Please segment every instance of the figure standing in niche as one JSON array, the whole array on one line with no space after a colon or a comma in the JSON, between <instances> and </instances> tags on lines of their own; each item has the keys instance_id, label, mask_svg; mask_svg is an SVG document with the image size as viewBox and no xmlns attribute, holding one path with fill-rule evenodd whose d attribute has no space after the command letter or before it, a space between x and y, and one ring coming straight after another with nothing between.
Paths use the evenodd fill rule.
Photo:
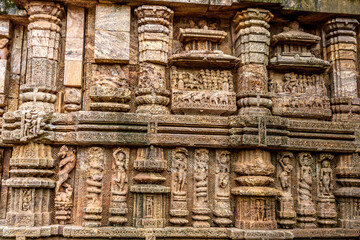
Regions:
<instances>
[{"instance_id":1,"label":"figure standing in niche","mask_svg":"<svg viewBox=\"0 0 360 240\"><path fill-rule=\"evenodd\" d=\"M301 168L300 169L299 188L299 199L307 203L310 203L312 198L311 194L312 176L312 169L311 167L312 159L310 155L305 153L300 161Z\"/></svg>"},{"instance_id":2,"label":"figure standing in niche","mask_svg":"<svg viewBox=\"0 0 360 240\"><path fill-rule=\"evenodd\" d=\"M187 167L186 163L187 155L185 151L180 151L175 153L175 169L177 170L175 178L175 191L178 192L183 192L186 180L186 173Z\"/></svg>"},{"instance_id":3,"label":"figure standing in niche","mask_svg":"<svg viewBox=\"0 0 360 240\"><path fill-rule=\"evenodd\" d=\"M122 149L117 149L119 150L115 151L113 155L115 159L115 164L117 169L116 173L113 177L114 182L115 182L117 187L120 192L123 192L125 189L125 183L128 181L126 172L128 168L128 158L126 154Z\"/></svg>"},{"instance_id":4,"label":"figure standing in niche","mask_svg":"<svg viewBox=\"0 0 360 240\"><path fill-rule=\"evenodd\" d=\"M332 177L332 170L330 167L330 162L329 160L325 160L321 162L320 179L320 190L323 195L331 195L332 187L331 181Z\"/></svg>"},{"instance_id":5,"label":"figure standing in niche","mask_svg":"<svg viewBox=\"0 0 360 240\"><path fill-rule=\"evenodd\" d=\"M146 217L151 218L153 217L153 198L151 197L147 197L146 202Z\"/></svg>"}]
</instances>

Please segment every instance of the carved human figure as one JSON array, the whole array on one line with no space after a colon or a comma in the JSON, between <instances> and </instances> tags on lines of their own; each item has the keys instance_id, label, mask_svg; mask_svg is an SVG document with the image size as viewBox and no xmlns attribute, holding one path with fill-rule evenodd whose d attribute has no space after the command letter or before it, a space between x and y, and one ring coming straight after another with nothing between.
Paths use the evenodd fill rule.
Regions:
<instances>
[{"instance_id":1,"label":"carved human figure","mask_svg":"<svg viewBox=\"0 0 360 240\"><path fill-rule=\"evenodd\" d=\"M291 164L291 156L289 155L284 155L280 158L279 162L282 168L282 170L280 174L279 175L280 184L283 192L290 192L290 175L293 169L293 167Z\"/></svg>"},{"instance_id":2,"label":"carved human figure","mask_svg":"<svg viewBox=\"0 0 360 240\"><path fill-rule=\"evenodd\" d=\"M219 183L218 181L219 187L224 189L228 186L229 182L229 167L230 157L230 153L226 151L225 151L221 153L218 159L218 168L216 172L217 173L219 174Z\"/></svg>"},{"instance_id":3,"label":"carved human figure","mask_svg":"<svg viewBox=\"0 0 360 240\"><path fill-rule=\"evenodd\" d=\"M320 191L322 195L326 195L330 196L333 187L331 181L333 176L332 175L332 170L330 166L330 161L328 160L323 160L321 164L320 177Z\"/></svg>"},{"instance_id":4,"label":"carved human figure","mask_svg":"<svg viewBox=\"0 0 360 240\"><path fill-rule=\"evenodd\" d=\"M116 184L116 190L123 192L125 189L125 184L128 180L127 177L128 163L129 159L126 153L120 148L119 147L113 154L115 161L116 172L113 176L114 183Z\"/></svg>"},{"instance_id":5,"label":"carved human figure","mask_svg":"<svg viewBox=\"0 0 360 240\"><path fill-rule=\"evenodd\" d=\"M312 157L308 154L304 154L301 160L300 161L301 168L300 169L300 178L299 185L300 187L299 192L299 198L307 201L311 200L312 196L311 195L312 175L312 166L311 168Z\"/></svg>"},{"instance_id":6,"label":"carved human figure","mask_svg":"<svg viewBox=\"0 0 360 240\"><path fill-rule=\"evenodd\" d=\"M10 39L5 38L1 38L3 39L0 39L0 59L6 60L8 58L9 54L8 46L9 40Z\"/></svg>"},{"instance_id":7,"label":"carved human figure","mask_svg":"<svg viewBox=\"0 0 360 240\"><path fill-rule=\"evenodd\" d=\"M153 217L153 203L154 205L153 198L151 197L147 197L146 202L146 217L151 218Z\"/></svg>"},{"instance_id":8,"label":"carved human figure","mask_svg":"<svg viewBox=\"0 0 360 240\"><path fill-rule=\"evenodd\" d=\"M176 170L175 177L175 192L183 192L186 181L187 171L187 163L186 163L188 155L186 149L185 151L181 151L181 149L174 153L174 169Z\"/></svg>"},{"instance_id":9,"label":"carved human figure","mask_svg":"<svg viewBox=\"0 0 360 240\"><path fill-rule=\"evenodd\" d=\"M69 188L71 185L65 182L69 179L69 173L74 169L76 161L76 150L74 149L70 149L65 145L63 145L60 149L58 155L61 159L59 165L58 180L56 184L56 193L58 193L59 192L61 187Z\"/></svg>"}]
</instances>

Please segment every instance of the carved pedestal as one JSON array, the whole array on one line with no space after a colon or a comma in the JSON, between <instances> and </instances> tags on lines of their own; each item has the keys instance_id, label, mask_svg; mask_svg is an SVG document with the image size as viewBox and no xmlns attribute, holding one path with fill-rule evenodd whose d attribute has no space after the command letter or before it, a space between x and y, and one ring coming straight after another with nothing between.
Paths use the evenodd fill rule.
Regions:
<instances>
[{"instance_id":1,"label":"carved pedestal","mask_svg":"<svg viewBox=\"0 0 360 240\"><path fill-rule=\"evenodd\" d=\"M360 100L358 99L357 70L357 45L356 32L355 30L359 23L358 20L351 18L335 18L330 20L325 24L324 29L326 33L326 50L328 59L332 65L330 72L331 88L331 104L333 115L332 119L335 121L345 121L358 120L360 112Z\"/></svg>"},{"instance_id":2,"label":"carved pedestal","mask_svg":"<svg viewBox=\"0 0 360 240\"><path fill-rule=\"evenodd\" d=\"M243 229L276 229L277 227L275 207L275 198L281 194L280 191L268 186L274 181L272 177L270 177L274 172L274 167L270 161L271 157L270 152L263 150L258 149L254 150L243 150L238 152L238 158L236 164L234 164L235 172L241 176L234 179L238 182L239 186L232 189L231 193L236 196L236 204L235 227Z\"/></svg>"},{"instance_id":3,"label":"carved pedestal","mask_svg":"<svg viewBox=\"0 0 360 240\"><path fill-rule=\"evenodd\" d=\"M134 167L139 173L133 178L137 184L131 186L130 190L134 195L134 219L133 221L134 227L153 228L165 227L166 222L165 219L165 213L166 195L170 192L170 188L159 184L167 180L159 173L166 169L167 163L164 158L163 149L158 147L151 146L148 148L138 148L137 157L134 163Z\"/></svg>"},{"instance_id":4,"label":"carved pedestal","mask_svg":"<svg viewBox=\"0 0 360 240\"><path fill-rule=\"evenodd\" d=\"M238 69L237 85L238 87L237 91L238 105L240 107L239 114L271 115L270 109L272 105L272 102L268 93L268 89L267 85L268 79L267 74L267 70L270 40L270 32L266 29L270 28L268 22L272 19L273 15L268 10L262 9L256 9L250 8L237 13L233 20L235 24L235 52L240 60L240 66Z\"/></svg>"},{"instance_id":5,"label":"carved pedestal","mask_svg":"<svg viewBox=\"0 0 360 240\"><path fill-rule=\"evenodd\" d=\"M170 112L167 106L170 101L169 97L170 93L166 88L165 73L165 66L168 61L168 56L170 36L170 26L172 22L173 11L165 6L154 6L144 5L137 8L135 12L138 18L139 50L139 54L140 68L138 89L135 94L136 94L137 113L162 114L169 114Z\"/></svg>"},{"instance_id":6,"label":"carved pedestal","mask_svg":"<svg viewBox=\"0 0 360 240\"><path fill-rule=\"evenodd\" d=\"M335 170L337 177L337 181L341 187L334 192L334 194L339 202L339 219L340 227L345 228L360 228L360 165L360 161L358 153L351 154L339 155L337 165Z\"/></svg>"},{"instance_id":7,"label":"carved pedestal","mask_svg":"<svg viewBox=\"0 0 360 240\"><path fill-rule=\"evenodd\" d=\"M10 161L10 165L12 168L10 171L11 177L4 183L11 188L11 194L10 198L11 202L6 218L6 224L9 226L15 226L19 227L24 226L30 227L47 225L51 224L51 202L52 192L55 187L55 181L49 178L55 173L51 169L54 165L54 161L52 157L51 148L49 145L34 143L30 143L26 145L21 145L14 147L13 153Z\"/></svg>"}]
</instances>

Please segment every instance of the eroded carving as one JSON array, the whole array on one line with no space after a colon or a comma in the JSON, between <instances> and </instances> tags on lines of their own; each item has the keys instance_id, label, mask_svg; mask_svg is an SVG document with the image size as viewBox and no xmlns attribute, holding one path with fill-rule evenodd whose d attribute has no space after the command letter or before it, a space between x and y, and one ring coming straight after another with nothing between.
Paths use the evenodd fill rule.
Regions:
<instances>
[{"instance_id":1,"label":"eroded carving","mask_svg":"<svg viewBox=\"0 0 360 240\"><path fill-rule=\"evenodd\" d=\"M290 228L294 227L295 223L296 212L294 210L294 202L291 191L292 187L291 174L294 168L292 164L294 160L294 155L290 152L280 152L277 157L278 163L278 178L282 194L279 199L278 218L278 223L284 228Z\"/></svg>"},{"instance_id":2,"label":"eroded carving","mask_svg":"<svg viewBox=\"0 0 360 240\"><path fill-rule=\"evenodd\" d=\"M229 151L216 150L216 165L215 188L215 198L214 215L217 217L213 220L219 227L224 227L232 223L232 221L230 218L232 214L230 207L230 160L231 156Z\"/></svg>"},{"instance_id":3,"label":"eroded carving","mask_svg":"<svg viewBox=\"0 0 360 240\"><path fill-rule=\"evenodd\" d=\"M318 169L321 171L318 171L318 197L317 201L318 215L318 224L322 227L330 227L336 225L337 223L336 219L337 215L336 209L335 198L333 194L333 182L334 180L333 175L333 171L331 167L331 163L334 157L333 155L329 154L320 154L320 157L318 161Z\"/></svg>"},{"instance_id":4,"label":"eroded carving","mask_svg":"<svg viewBox=\"0 0 360 240\"><path fill-rule=\"evenodd\" d=\"M203 69L194 73L186 71L181 72L175 67L173 67L171 75L172 93L172 111L176 113L195 114L209 114L213 115L230 114L236 111L236 99L235 94L233 91L233 76L230 70L223 70Z\"/></svg>"},{"instance_id":5,"label":"eroded carving","mask_svg":"<svg viewBox=\"0 0 360 240\"><path fill-rule=\"evenodd\" d=\"M127 111L130 109L129 102L131 97L131 93L129 89L128 77L126 76L128 71L120 66L116 65L105 66L103 65L95 65L93 73L93 85L90 89L90 97L93 101L90 105L91 110L112 111Z\"/></svg>"},{"instance_id":6,"label":"eroded carving","mask_svg":"<svg viewBox=\"0 0 360 240\"><path fill-rule=\"evenodd\" d=\"M86 206L84 209L84 217L83 226L92 227L100 226L102 217L102 187L103 183L102 183L104 175L104 149L100 147L93 147L88 150L88 162L89 162L87 174L86 185Z\"/></svg>"},{"instance_id":7,"label":"eroded carving","mask_svg":"<svg viewBox=\"0 0 360 240\"><path fill-rule=\"evenodd\" d=\"M204 149L195 149L194 168L194 179L195 183L194 192L194 200L192 212L193 212L192 219L193 217L193 227L210 227L209 221L210 219L209 214L210 212L208 200L208 172L209 152L208 150L203 148Z\"/></svg>"},{"instance_id":8,"label":"eroded carving","mask_svg":"<svg viewBox=\"0 0 360 240\"><path fill-rule=\"evenodd\" d=\"M315 207L312 196L313 171L313 158L311 154L306 152L302 152L304 153L299 153L298 158L299 167L298 170L298 207L297 211L298 217L297 216L298 223L299 228L312 228L316 227L315 223L316 217L315 219L316 212Z\"/></svg>"},{"instance_id":9,"label":"eroded carving","mask_svg":"<svg viewBox=\"0 0 360 240\"><path fill-rule=\"evenodd\" d=\"M58 155L60 159L58 176L58 180L56 184L55 195L55 202L56 214L55 219L61 224L67 223L71 218L71 213L73 205L73 187L71 183L69 183L70 174L75 167L76 161L76 150L63 145L60 149Z\"/></svg>"}]
</instances>

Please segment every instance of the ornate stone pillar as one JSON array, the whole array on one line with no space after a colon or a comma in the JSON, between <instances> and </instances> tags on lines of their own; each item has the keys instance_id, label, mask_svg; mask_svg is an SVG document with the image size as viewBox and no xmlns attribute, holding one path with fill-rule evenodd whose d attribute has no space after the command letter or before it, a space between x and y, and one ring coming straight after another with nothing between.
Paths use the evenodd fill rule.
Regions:
<instances>
[{"instance_id":1,"label":"ornate stone pillar","mask_svg":"<svg viewBox=\"0 0 360 240\"><path fill-rule=\"evenodd\" d=\"M360 228L360 166L360 162L359 155L356 153L352 154L346 154L338 156L338 160L335 172L337 176L337 182L341 187L337 189L334 193L339 204L339 222L341 228Z\"/></svg>"},{"instance_id":2,"label":"ornate stone pillar","mask_svg":"<svg viewBox=\"0 0 360 240\"><path fill-rule=\"evenodd\" d=\"M164 6L152 6L144 5L137 8L135 12L138 18L139 50L139 57L140 65L138 89L136 92L137 113L160 114L169 114L170 112L168 108L170 92L166 87L166 79L165 72L168 61L168 56L172 18L173 14L172 10Z\"/></svg>"},{"instance_id":3,"label":"ornate stone pillar","mask_svg":"<svg viewBox=\"0 0 360 240\"><path fill-rule=\"evenodd\" d=\"M28 55L26 80L24 84L20 87L22 103L19 110L33 110L50 112L55 110L54 108L54 104L56 100L56 82L58 75L59 42L60 40L60 27L61 19L64 10L59 3L38 1L32 1L27 4L27 10L29 15L28 36Z\"/></svg>"},{"instance_id":4,"label":"ornate stone pillar","mask_svg":"<svg viewBox=\"0 0 360 240\"><path fill-rule=\"evenodd\" d=\"M332 68L330 72L331 86L331 102L333 114L333 121L345 121L353 119L353 114L360 114L360 102L358 98L357 74L357 51L356 28L359 23L356 19L350 18L336 18L327 22L324 28L326 35L326 49L328 61L332 64Z\"/></svg>"},{"instance_id":5,"label":"ornate stone pillar","mask_svg":"<svg viewBox=\"0 0 360 240\"><path fill-rule=\"evenodd\" d=\"M267 151L259 149L252 150L243 150L238 153L238 157L236 162L234 165L234 170L239 176L235 179L239 186L234 188L230 191L236 196L235 226L242 229L276 229L277 226L275 208L275 201L276 197L281 195L280 191L274 188L268 186L275 181L271 176L274 172L274 167L271 163L271 154Z\"/></svg>"},{"instance_id":6,"label":"ornate stone pillar","mask_svg":"<svg viewBox=\"0 0 360 240\"><path fill-rule=\"evenodd\" d=\"M5 220L8 226L41 226L51 224L52 216L51 198L56 184L54 180L50 178L54 173L51 169L54 165L51 146L35 142L42 138L53 138L52 128L49 123L55 109L54 104L56 100L56 83L58 72L58 59L60 35L60 22L64 11L59 3L40 1L29 1L25 6L29 15L28 36L28 48L27 71L25 83L20 88L21 92L20 96L22 103L18 111L8 112L4 115L4 122L7 123L2 132L3 139L16 144L13 151L10 163L10 178L5 183L11 188L11 205Z\"/></svg>"},{"instance_id":7,"label":"ornate stone pillar","mask_svg":"<svg viewBox=\"0 0 360 240\"><path fill-rule=\"evenodd\" d=\"M269 26L268 22L272 19L273 15L268 10L262 9L256 9L250 8L237 13L233 20L235 24L235 51L236 55L240 60L240 67L238 68L237 87L237 94L239 110L239 114L271 115L270 109L272 105L272 102L268 93L268 82L267 69L269 53L270 37Z\"/></svg>"},{"instance_id":8,"label":"ornate stone pillar","mask_svg":"<svg viewBox=\"0 0 360 240\"><path fill-rule=\"evenodd\" d=\"M165 227L165 214L166 196L170 191L170 187L160 185L167 179L160 174L160 173L166 170L167 163L164 157L163 149L159 147L151 146L147 148L139 148L137 152L137 157L134 163L134 168L138 171L133 180L137 183L131 186L130 191L134 193L134 206L133 215L134 219L133 221L134 227L153 228Z\"/></svg>"}]
</instances>

